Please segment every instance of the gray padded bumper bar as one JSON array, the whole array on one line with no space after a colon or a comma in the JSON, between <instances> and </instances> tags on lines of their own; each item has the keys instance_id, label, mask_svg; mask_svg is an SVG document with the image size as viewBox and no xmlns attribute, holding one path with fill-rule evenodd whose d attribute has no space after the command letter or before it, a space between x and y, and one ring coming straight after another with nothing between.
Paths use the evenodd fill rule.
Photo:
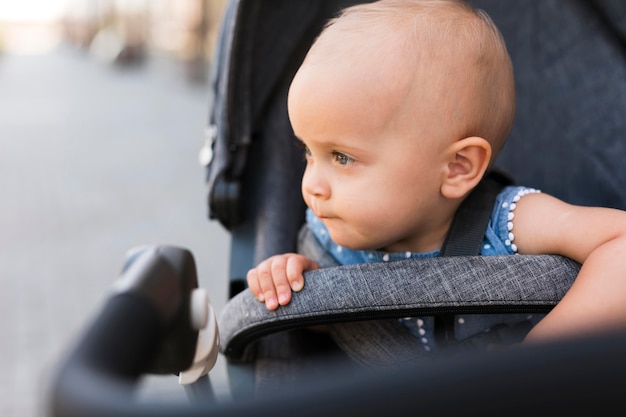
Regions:
<instances>
[{"instance_id":1,"label":"gray padded bumper bar","mask_svg":"<svg viewBox=\"0 0 626 417\"><path fill-rule=\"evenodd\" d=\"M464 314L471 313L483 313L548 312L563 296L570 287L578 273L581 265L569 259L551 255L517 255L513 256L482 256L415 259L383 263L372 263L326 268L306 273L305 288L294 295L290 304L270 312L247 289L233 297L222 310L219 321L222 353L234 360L244 360L247 348L260 337L273 333L312 325L360 320L385 319L408 316L425 316L446 313Z\"/></svg>"}]
</instances>

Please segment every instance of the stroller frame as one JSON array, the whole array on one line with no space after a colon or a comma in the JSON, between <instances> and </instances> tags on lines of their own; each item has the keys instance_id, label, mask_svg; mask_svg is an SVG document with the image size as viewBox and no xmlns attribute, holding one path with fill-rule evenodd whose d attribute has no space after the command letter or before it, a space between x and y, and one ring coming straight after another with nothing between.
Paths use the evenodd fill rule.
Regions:
<instances>
[{"instance_id":1,"label":"stroller frame","mask_svg":"<svg viewBox=\"0 0 626 417\"><path fill-rule=\"evenodd\" d=\"M625 334L614 334L471 357L445 358L392 375L376 372L366 376L347 373L343 379L318 362L323 376L313 377L288 398L250 398L255 384L252 362L267 335L324 321L356 320L355 311L340 310L297 311L307 292L299 293L288 307L269 314L245 289L244 274L253 264L275 253L293 251L305 210L297 185L303 168L292 140L284 100L290 79L325 20L351 1L232 0L224 19L213 71L207 147L213 156L207 170L209 217L221 222L232 234L229 302L223 312L220 327L222 353L228 358L235 399L247 400L230 404L193 404L169 407L138 407L118 386L131 387L140 374L154 370L144 357L159 358L159 347L173 327L172 319L147 312L144 316L162 325L165 330L149 337L150 343L127 344L133 359L120 365L114 359L95 365L89 351L96 339L104 343L120 343L105 327L93 326L62 368L53 399L55 416L73 416L72 403L78 401L83 412L93 407L111 416L108 404L90 397L82 401L69 376L105 381L103 388L116 402L120 415L248 415L279 414L319 415L322 411L351 415L379 415L383 410L404 416L419 409L436 416L457 412L496 414L514 402L520 407L508 413L597 410L598 401L618 406L623 385ZM488 11L503 33L514 63L518 95L518 115L511 137L497 162L519 182L543 190L572 203L626 208L624 156L626 152L624 110L626 106L626 6L622 1L519 1L475 0L469 2ZM540 270L551 275L542 279L555 285L540 294L513 295L489 305L490 295L480 300L443 299L436 310L427 310L420 300L401 300L393 312L366 301L356 305L359 313L375 318L417 313L430 314L449 308L474 312L510 306L547 310L558 301L577 272L577 265L562 258L513 256L506 260L463 257L423 263L427 271L443 271L447 262L467 262L478 275L497 267L507 269L503 276L527 277ZM380 264L314 271L322 277L311 281L323 283L325 273L367 279ZM188 352L174 349L186 365L192 362ZM408 394L418 389L426 394L419 398ZM138 325L119 319L119 326ZM489 392L490 401L485 405L483 392ZM529 297L539 301L533 306L527 301ZM402 279L402 265L395 275ZM242 310L249 314L243 318L237 316ZM175 327L190 325L181 320ZM516 400L523 394L524 404Z\"/></svg>"}]
</instances>

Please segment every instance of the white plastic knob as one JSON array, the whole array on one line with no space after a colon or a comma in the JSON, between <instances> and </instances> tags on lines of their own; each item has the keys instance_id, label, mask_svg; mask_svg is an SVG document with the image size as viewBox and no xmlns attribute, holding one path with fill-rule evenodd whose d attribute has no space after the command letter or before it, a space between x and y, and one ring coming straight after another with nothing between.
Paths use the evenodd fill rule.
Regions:
<instances>
[{"instance_id":1,"label":"white plastic knob","mask_svg":"<svg viewBox=\"0 0 626 417\"><path fill-rule=\"evenodd\" d=\"M192 383L196 381L202 376L208 373L214 366L217 360L219 349L219 334L216 317L213 309L209 301L208 293L202 289L195 289L191 295L191 323L194 329L199 330L194 360L190 368L179 373L179 384L184 385Z\"/></svg>"},{"instance_id":2,"label":"white plastic knob","mask_svg":"<svg viewBox=\"0 0 626 417\"><path fill-rule=\"evenodd\" d=\"M206 290L199 288L192 290L190 302L191 312L191 323L192 327L196 330L200 330L206 327L208 319L209 313L209 299L208 294Z\"/></svg>"}]
</instances>

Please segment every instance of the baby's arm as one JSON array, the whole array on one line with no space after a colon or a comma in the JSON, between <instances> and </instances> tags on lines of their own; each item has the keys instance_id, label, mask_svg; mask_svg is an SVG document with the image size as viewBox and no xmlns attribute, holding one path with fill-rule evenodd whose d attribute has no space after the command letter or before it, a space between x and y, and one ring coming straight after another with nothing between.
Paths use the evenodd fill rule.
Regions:
<instances>
[{"instance_id":1,"label":"baby's arm","mask_svg":"<svg viewBox=\"0 0 626 417\"><path fill-rule=\"evenodd\" d=\"M517 205L513 221L515 241L520 254L559 254L575 260L583 265L573 285L558 304L527 336L526 341L550 340L559 337L582 336L618 328L626 328L626 211L605 208L574 206L545 194L531 194L521 199Z\"/></svg>"},{"instance_id":2,"label":"baby's arm","mask_svg":"<svg viewBox=\"0 0 626 417\"><path fill-rule=\"evenodd\" d=\"M293 253L272 256L265 260L247 273L247 279L248 287L259 301L264 302L269 310L275 310L280 305L287 305L291 300L291 291L300 291L304 285L304 280L303 273L307 271L319 269L319 265L311 259L302 255Z\"/></svg>"}]
</instances>

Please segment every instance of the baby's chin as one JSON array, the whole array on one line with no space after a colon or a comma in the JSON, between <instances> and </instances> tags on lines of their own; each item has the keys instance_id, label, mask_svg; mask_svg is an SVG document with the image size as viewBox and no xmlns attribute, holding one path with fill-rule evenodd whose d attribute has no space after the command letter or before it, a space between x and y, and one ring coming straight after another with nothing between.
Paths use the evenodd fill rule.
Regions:
<instances>
[{"instance_id":1,"label":"baby's chin","mask_svg":"<svg viewBox=\"0 0 626 417\"><path fill-rule=\"evenodd\" d=\"M405 249L401 247L396 247L390 248L388 243L374 242L370 240L356 238L329 232L331 239L338 245L347 249L358 251L374 251L391 253L412 251L409 249Z\"/></svg>"},{"instance_id":2,"label":"baby's chin","mask_svg":"<svg viewBox=\"0 0 626 417\"><path fill-rule=\"evenodd\" d=\"M347 236L344 234L338 233L334 233L329 231L330 236L333 241L340 246L350 250L363 251L379 250L380 246L373 243L364 239L351 236Z\"/></svg>"}]
</instances>

